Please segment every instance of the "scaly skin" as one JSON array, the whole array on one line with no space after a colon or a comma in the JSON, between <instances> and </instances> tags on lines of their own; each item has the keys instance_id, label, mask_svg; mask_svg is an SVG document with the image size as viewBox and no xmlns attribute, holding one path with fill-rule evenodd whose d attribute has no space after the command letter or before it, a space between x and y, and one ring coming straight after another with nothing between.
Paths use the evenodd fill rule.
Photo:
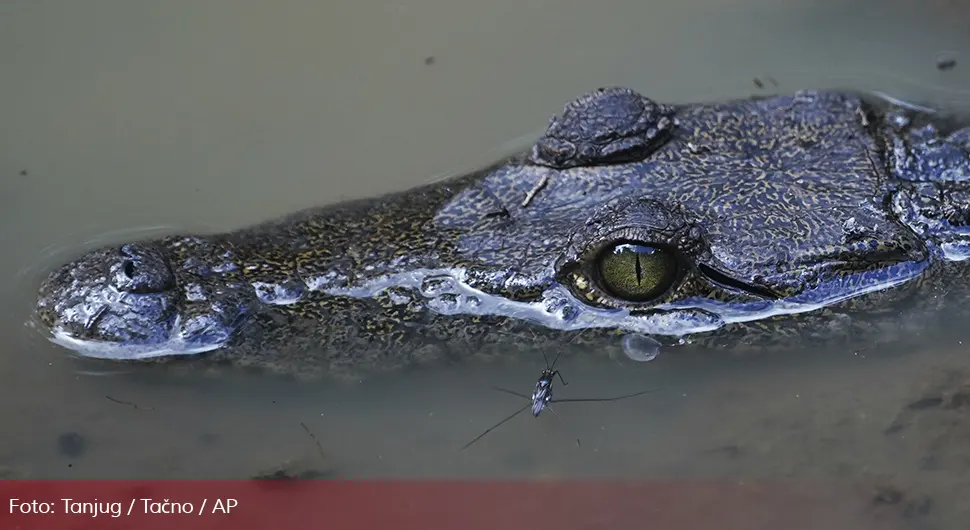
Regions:
<instances>
[{"instance_id":1,"label":"scaly skin","mask_svg":"<svg viewBox=\"0 0 970 530\"><path fill-rule=\"evenodd\" d=\"M611 88L590 93L569 104L532 149L477 172L397 194L314 209L232 233L174 236L93 251L53 272L40 288L37 313L58 343L89 357L217 362L306 375L341 367L387 369L430 360L510 352L514 342L543 347L576 340L603 347L643 344L622 337L646 335L667 346L688 343L758 350L790 340L894 340L911 334L917 322L898 313L899 304L917 305L924 314L966 290L970 188L960 181L970 177L970 130L850 93L804 91L788 96L680 106L661 105L627 89ZM609 257L616 242L640 245L611 262Z\"/></svg>"}]
</instances>

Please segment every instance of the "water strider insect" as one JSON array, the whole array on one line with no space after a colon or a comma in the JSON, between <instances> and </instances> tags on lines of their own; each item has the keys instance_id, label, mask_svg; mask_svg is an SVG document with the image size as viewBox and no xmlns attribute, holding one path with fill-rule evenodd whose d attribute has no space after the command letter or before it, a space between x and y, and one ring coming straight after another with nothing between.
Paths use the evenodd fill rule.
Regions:
<instances>
[{"instance_id":1,"label":"water strider insect","mask_svg":"<svg viewBox=\"0 0 970 530\"><path fill-rule=\"evenodd\" d=\"M574 398L553 400L553 380L558 376L564 387L568 385L559 371L555 369L555 365L562 352L560 351L550 366L544 352L543 355L546 366L536 382L535 388L531 396L500 387L494 387L495 389L529 401L519 409L483 432L464 446L462 450L467 448L501 425L509 421L531 406L532 415L537 418L546 407L558 418L558 414L551 408L551 403L579 402L595 402L616 401L642 395L653 391L647 390L631 394L602 398Z\"/></svg>"}]
</instances>

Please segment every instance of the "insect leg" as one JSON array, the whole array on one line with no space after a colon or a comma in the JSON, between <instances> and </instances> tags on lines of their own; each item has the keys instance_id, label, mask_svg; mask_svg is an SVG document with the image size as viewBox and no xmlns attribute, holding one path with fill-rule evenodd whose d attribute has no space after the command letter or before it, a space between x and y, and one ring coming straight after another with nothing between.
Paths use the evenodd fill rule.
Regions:
<instances>
[{"instance_id":1,"label":"insect leg","mask_svg":"<svg viewBox=\"0 0 970 530\"><path fill-rule=\"evenodd\" d=\"M547 404L546 407L555 416L557 420L558 421L564 425L566 424L561 419L561 418L550 405ZM580 439L576 437L577 447L581 447Z\"/></svg>"},{"instance_id":2,"label":"insect leg","mask_svg":"<svg viewBox=\"0 0 970 530\"><path fill-rule=\"evenodd\" d=\"M598 402L617 401L630 398L649 393L655 391L652 389L631 394L602 398L577 398L555 399L552 401L558 403L569 402Z\"/></svg>"},{"instance_id":3,"label":"insect leg","mask_svg":"<svg viewBox=\"0 0 970 530\"><path fill-rule=\"evenodd\" d=\"M467 449L470 446L479 440L490 432L506 422L510 420L528 408L531 405L527 404L515 412L497 423L483 432L478 436L474 439L467 443L461 450Z\"/></svg>"},{"instance_id":4,"label":"insect leg","mask_svg":"<svg viewBox=\"0 0 970 530\"><path fill-rule=\"evenodd\" d=\"M531 401L531 397L527 395L523 394L501 387L493 386L493 389L525 399Z\"/></svg>"}]
</instances>

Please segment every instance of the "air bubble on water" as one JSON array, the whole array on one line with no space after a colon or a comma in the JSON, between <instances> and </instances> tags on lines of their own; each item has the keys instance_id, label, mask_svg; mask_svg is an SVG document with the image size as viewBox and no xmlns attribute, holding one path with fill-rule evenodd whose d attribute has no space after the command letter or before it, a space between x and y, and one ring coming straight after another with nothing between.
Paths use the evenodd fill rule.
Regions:
<instances>
[{"instance_id":1,"label":"air bubble on water","mask_svg":"<svg viewBox=\"0 0 970 530\"><path fill-rule=\"evenodd\" d=\"M970 246L962 242L947 242L940 245L945 258L950 261L963 261L970 258Z\"/></svg>"},{"instance_id":2,"label":"air bubble on water","mask_svg":"<svg viewBox=\"0 0 970 530\"><path fill-rule=\"evenodd\" d=\"M458 292L455 280L451 275L435 275L426 277L422 282L420 289L421 293L426 297L433 298L445 294L454 294Z\"/></svg>"},{"instance_id":3,"label":"air bubble on water","mask_svg":"<svg viewBox=\"0 0 970 530\"><path fill-rule=\"evenodd\" d=\"M404 305L408 303L411 299L405 294L397 290L393 289L389 289L385 291L390 301L395 305Z\"/></svg>"},{"instance_id":4,"label":"air bubble on water","mask_svg":"<svg viewBox=\"0 0 970 530\"><path fill-rule=\"evenodd\" d=\"M435 310L444 314L452 314L459 309L459 304L460 300L458 295L449 293L445 293L429 301L429 306L435 309Z\"/></svg>"},{"instance_id":5,"label":"air bubble on water","mask_svg":"<svg viewBox=\"0 0 970 530\"><path fill-rule=\"evenodd\" d=\"M628 334L623 337L622 342L623 350L627 357L634 361L641 362L645 362L653 360L659 353L661 345L658 341L648 336L637 334Z\"/></svg>"}]
</instances>

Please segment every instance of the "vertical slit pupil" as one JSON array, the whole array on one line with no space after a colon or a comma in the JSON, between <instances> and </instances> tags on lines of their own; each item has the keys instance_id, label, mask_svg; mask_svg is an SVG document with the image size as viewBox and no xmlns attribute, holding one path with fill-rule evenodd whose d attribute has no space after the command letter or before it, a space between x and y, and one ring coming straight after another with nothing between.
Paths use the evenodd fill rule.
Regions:
<instances>
[{"instance_id":1,"label":"vertical slit pupil","mask_svg":"<svg viewBox=\"0 0 970 530\"><path fill-rule=\"evenodd\" d=\"M128 278L132 278L135 273L135 267L133 262L129 260L124 263L124 273Z\"/></svg>"}]
</instances>

